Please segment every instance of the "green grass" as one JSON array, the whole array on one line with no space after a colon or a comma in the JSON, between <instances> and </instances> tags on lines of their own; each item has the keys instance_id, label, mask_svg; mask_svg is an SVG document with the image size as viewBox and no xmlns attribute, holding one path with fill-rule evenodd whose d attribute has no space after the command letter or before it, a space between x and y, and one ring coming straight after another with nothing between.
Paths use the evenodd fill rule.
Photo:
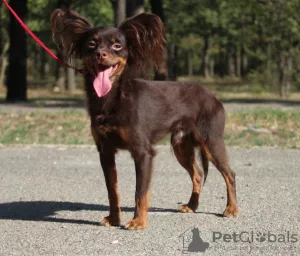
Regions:
<instances>
[{"instance_id":1,"label":"green grass","mask_svg":"<svg viewBox=\"0 0 300 256\"><path fill-rule=\"evenodd\" d=\"M300 112L291 110L287 111L276 109L267 109L257 109L246 111L241 111L229 113L227 115L227 119L225 133L225 140L227 145L234 146L250 147L255 146L273 146L295 148L300 148ZM250 130L249 126L257 128L257 130Z\"/></svg>"},{"instance_id":2,"label":"green grass","mask_svg":"<svg viewBox=\"0 0 300 256\"><path fill-rule=\"evenodd\" d=\"M0 135L1 133L0 142L2 144L94 144L91 135L90 135L89 120L86 114L79 111L71 111L47 113L46 112L36 111L37 112L23 113L0 113Z\"/></svg>"},{"instance_id":3,"label":"green grass","mask_svg":"<svg viewBox=\"0 0 300 256\"><path fill-rule=\"evenodd\" d=\"M51 112L36 111L28 113L0 113L0 144L94 144L90 131L90 123L87 114L81 111L63 111ZM300 148L300 111L269 109L254 109L247 111L237 111L227 113L225 133L225 141L228 146L250 147L257 146L264 146L296 148ZM165 144L169 142L168 138L161 143ZM249 129L249 127L254 127L254 129Z\"/></svg>"}]
</instances>

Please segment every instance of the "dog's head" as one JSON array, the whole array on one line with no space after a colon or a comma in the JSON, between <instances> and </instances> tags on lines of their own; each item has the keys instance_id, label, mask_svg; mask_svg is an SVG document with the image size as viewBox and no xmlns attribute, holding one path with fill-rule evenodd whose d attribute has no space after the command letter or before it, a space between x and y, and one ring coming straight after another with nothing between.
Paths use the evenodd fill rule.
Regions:
<instances>
[{"instance_id":1,"label":"dog's head","mask_svg":"<svg viewBox=\"0 0 300 256\"><path fill-rule=\"evenodd\" d=\"M59 49L64 51L70 59L82 59L85 66L89 73L95 77L94 86L98 96L103 96L110 90L111 84L119 78L126 67L134 69L134 74L138 74L151 64L157 67L162 59L165 41L164 37L163 24L157 15L144 13L127 19L121 24L119 28L109 27L102 27L94 28L89 20L81 16L74 11L70 10L57 9L52 14L50 19L53 39Z\"/></svg>"}]
</instances>

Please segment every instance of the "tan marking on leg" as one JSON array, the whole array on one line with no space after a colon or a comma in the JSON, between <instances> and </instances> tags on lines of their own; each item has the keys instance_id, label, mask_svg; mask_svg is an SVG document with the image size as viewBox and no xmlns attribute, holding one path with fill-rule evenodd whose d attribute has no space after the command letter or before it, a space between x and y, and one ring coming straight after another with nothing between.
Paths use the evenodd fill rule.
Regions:
<instances>
[{"instance_id":1,"label":"tan marking on leg","mask_svg":"<svg viewBox=\"0 0 300 256\"><path fill-rule=\"evenodd\" d=\"M147 216L149 204L150 192L147 192L147 193L144 197L137 199L136 206L137 207L136 210L134 217L134 219L130 221L126 224L125 228L130 230L143 229L147 227Z\"/></svg>"},{"instance_id":2,"label":"tan marking on leg","mask_svg":"<svg viewBox=\"0 0 300 256\"><path fill-rule=\"evenodd\" d=\"M180 206L179 211L185 213L195 212L198 207L199 203L199 198L201 189L202 177L202 176L198 174L201 172L196 162L194 160L192 167L193 168L189 171L188 171L191 177L193 186L192 193L189 201L188 204Z\"/></svg>"},{"instance_id":3,"label":"tan marking on leg","mask_svg":"<svg viewBox=\"0 0 300 256\"><path fill-rule=\"evenodd\" d=\"M236 201L236 194L235 189L229 179L228 176L224 175L223 174L227 188L227 205L225 210L223 214L227 217L233 216L237 216L238 214L238 209ZM235 184L235 181L234 182Z\"/></svg>"}]
</instances>

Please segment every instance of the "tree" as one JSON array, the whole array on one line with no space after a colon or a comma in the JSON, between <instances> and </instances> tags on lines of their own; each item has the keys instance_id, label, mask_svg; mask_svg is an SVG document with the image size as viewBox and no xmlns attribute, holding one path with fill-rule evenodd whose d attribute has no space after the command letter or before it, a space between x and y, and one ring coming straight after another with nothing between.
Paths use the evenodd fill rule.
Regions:
<instances>
[{"instance_id":1,"label":"tree","mask_svg":"<svg viewBox=\"0 0 300 256\"><path fill-rule=\"evenodd\" d=\"M0 6L0 54L2 53L2 49L3 45L2 47L3 42L2 35L2 3Z\"/></svg>"},{"instance_id":2,"label":"tree","mask_svg":"<svg viewBox=\"0 0 300 256\"><path fill-rule=\"evenodd\" d=\"M73 92L76 88L75 71L72 69L61 66L62 65L59 63L56 64L59 65L60 65L58 68L56 86L61 89L62 89L66 88L69 92ZM64 8L69 9L71 5L72 1L73 0L57 0L57 8ZM67 58L64 54L65 53L61 53L61 56L65 63L71 64ZM67 86L66 87L65 82L67 82ZM67 77L67 79L64 78Z\"/></svg>"},{"instance_id":3,"label":"tree","mask_svg":"<svg viewBox=\"0 0 300 256\"><path fill-rule=\"evenodd\" d=\"M126 16L126 0L113 0L112 3L112 4L114 11L114 22L116 27L119 27L121 23L125 20Z\"/></svg>"},{"instance_id":4,"label":"tree","mask_svg":"<svg viewBox=\"0 0 300 256\"><path fill-rule=\"evenodd\" d=\"M9 46L9 40L7 32L8 22L7 23L8 18L6 17L7 15L7 13L2 13L2 5L0 5L0 51L1 55L0 60L0 86L5 84L4 83L7 63L7 53Z\"/></svg>"},{"instance_id":5,"label":"tree","mask_svg":"<svg viewBox=\"0 0 300 256\"><path fill-rule=\"evenodd\" d=\"M152 13L153 13L159 16L164 23L165 23L166 19L165 21L165 15L163 5L163 1L161 0L150 0L150 2Z\"/></svg>"},{"instance_id":6,"label":"tree","mask_svg":"<svg viewBox=\"0 0 300 256\"><path fill-rule=\"evenodd\" d=\"M11 13L10 20L9 33L10 37L9 60L7 84L7 95L6 99L11 102L18 101L23 101L27 100L27 88L26 69L27 47L26 33L23 28L19 24L18 22ZM12 7L20 17L23 20L25 20L27 16L27 0L11 0L10 3Z\"/></svg>"},{"instance_id":7,"label":"tree","mask_svg":"<svg viewBox=\"0 0 300 256\"><path fill-rule=\"evenodd\" d=\"M155 73L155 80L166 80L168 77L168 69L167 58L168 60L167 53L167 49L165 49L164 55L164 59L163 57L160 64L158 67L157 73L156 71ZM163 23L165 24L165 17L162 0L150 0L151 7L152 13L153 13L159 16Z\"/></svg>"},{"instance_id":8,"label":"tree","mask_svg":"<svg viewBox=\"0 0 300 256\"><path fill-rule=\"evenodd\" d=\"M135 16L136 15L144 12L144 0L126 0L127 4L126 7L126 13L127 17Z\"/></svg>"}]
</instances>

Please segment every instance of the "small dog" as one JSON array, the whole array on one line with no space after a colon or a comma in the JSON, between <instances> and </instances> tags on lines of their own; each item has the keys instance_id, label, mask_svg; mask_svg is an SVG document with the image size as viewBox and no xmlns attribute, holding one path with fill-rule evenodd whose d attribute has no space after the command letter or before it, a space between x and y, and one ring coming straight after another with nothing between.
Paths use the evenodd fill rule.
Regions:
<instances>
[{"instance_id":1,"label":"small dog","mask_svg":"<svg viewBox=\"0 0 300 256\"><path fill-rule=\"evenodd\" d=\"M135 217L124 226L128 229L144 229L147 225L147 213L149 205L149 190L152 173L153 158L156 154L153 145L170 133L173 151L180 164L188 171L193 185L191 197L188 203L180 207L180 212L193 212L197 210L202 181L206 179L209 160L213 163L223 176L227 186L227 205L223 216L236 216L238 212L236 201L235 173L230 169L223 137L224 132L225 114L222 104L213 95L209 90L196 84L173 82L152 81L148 80L154 68L160 65L164 52L165 44L163 24L158 16L144 13L125 20L119 28L109 27L93 27L90 21L71 10L56 9L52 14L51 19L52 33L54 41L59 48L65 51L71 60L82 59L87 76L85 87L88 103L88 110L91 122L91 131L99 152L100 160L104 173L108 193L110 208L109 216L105 217L100 224L104 226L120 226L120 204L117 183L117 174L115 162L115 155L118 149L125 149L129 151L134 160L136 172ZM201 158L204 174L196 164L195 149L200 149Z\"/></svg>"}]
</instances>

